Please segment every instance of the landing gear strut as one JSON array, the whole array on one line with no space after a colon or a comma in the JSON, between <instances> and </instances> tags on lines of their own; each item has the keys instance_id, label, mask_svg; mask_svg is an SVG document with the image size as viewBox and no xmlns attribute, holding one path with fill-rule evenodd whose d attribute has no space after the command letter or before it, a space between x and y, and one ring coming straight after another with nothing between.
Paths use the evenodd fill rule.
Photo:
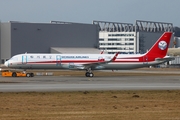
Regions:
<instances>
[{"instance_id":1,"label":"landing gear strut","mask_svg":"<svg viewBox=\"0 0 180 120\"><path fill-rule=\"evenodd\" d=\"M88 68L85 74L86 77L93 77L94 75L92 72L91 68Z\"/></svg>"},{"instance_id":2,"label":"landing gear strut","mask_svg":"<svg viewBox=\"0 0 180 120\"><path fill-rule=\"evenodd\" d=\"M85 75L87 77L93 77L95 75L92 73L86 72Z\"/></svg>"}]
</instances>

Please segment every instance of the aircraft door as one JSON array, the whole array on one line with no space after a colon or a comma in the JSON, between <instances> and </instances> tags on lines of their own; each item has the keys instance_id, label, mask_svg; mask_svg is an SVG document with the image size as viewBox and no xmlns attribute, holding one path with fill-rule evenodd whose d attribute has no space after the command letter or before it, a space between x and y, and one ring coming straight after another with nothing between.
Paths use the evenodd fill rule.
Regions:
<instances>
[{"instance_id":1,"label":"aircraft door","mask_svg":"<svg viewBox=\"0 0 180 120\"><path fill-rule=\"evenodd\" d=\"M143 57L143 64L148 64L148 56L147 55Z\"/></svg>"},{"instance_id":2,"label":"aircraft door","mask_svg":"<svg viewBox=\"0 0 180 120\"><path fill-rule=\"evenodd\" d=\"M56 57L56 66L61 66L61 57L62 56L58 55Z\"/></svg>"},{"instance_id":3,"label":"aircraft door","mask_svg":"<svg viewBox=\"0 0 180 120\"><path fill-rule=\"evenodd\" d=\"M22 64L27 64L27 55L22 55Z\"/></svg>"}]
</instances>

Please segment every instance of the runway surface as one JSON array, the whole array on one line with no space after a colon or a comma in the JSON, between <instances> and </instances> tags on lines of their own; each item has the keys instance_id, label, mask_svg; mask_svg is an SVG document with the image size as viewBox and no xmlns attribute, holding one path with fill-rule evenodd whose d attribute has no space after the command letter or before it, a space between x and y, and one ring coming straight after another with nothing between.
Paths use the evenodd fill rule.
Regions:
<instances>
[{"instance_id":1,"label":"runway surface","mask_svg":"<svg viewBox=\"0 0 180 120\"><path fill-rule=\"evenodd\" d=\"M143 76L144 75L126 75L120 76L122 75L116 76L105 76L107 77L97 76L92 78L88 78L83 76L81 77L61 76L36 76L32 78L20 77L13 78L11 77L1 77L0 75L0 92L23 92L32 91L36 92L41 91L39 92L54 91L82 91L91 90L95 91L100 90L171 90L180 89L180 79L179 72L176 73L178 74L172 75L154 75L156 76L151 75L147 75ZM139 71L142 72L148 72L146 71ZM170 73L172 72L168 72L166 73Z\"/></svg>"}]
</instances>

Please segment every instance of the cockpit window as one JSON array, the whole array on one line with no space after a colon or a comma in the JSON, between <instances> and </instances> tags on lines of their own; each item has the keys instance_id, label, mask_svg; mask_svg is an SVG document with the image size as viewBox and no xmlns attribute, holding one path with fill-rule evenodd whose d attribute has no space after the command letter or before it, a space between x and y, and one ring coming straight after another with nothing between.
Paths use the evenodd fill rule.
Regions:
<instances>
[{"instance_id":1,"label":"cockpit window","mask_svg":"<svg viewBox=\"0 0 180 120\"><path fill-rule=\"evenodd\" d=\"M18 57L13 57L9 60L18 61Z\"/></svg>"}]
</instances>

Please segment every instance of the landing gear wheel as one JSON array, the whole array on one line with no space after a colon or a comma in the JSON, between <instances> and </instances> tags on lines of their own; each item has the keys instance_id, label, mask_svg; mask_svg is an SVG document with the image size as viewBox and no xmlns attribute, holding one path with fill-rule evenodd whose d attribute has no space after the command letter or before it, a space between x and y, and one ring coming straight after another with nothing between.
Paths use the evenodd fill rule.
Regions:
<instances>
[{"instance_id":1,"label":"landing gear wheel","mask_svg":"<svg viewBox=\"0 0 180 120\"><path fill-rule=\"evenodd\" d=\"M94 75L95 74L91 73L90 72L89 77L93 77Z\"/></svg>"},{"instance_id":2,"label":"landing gear wheel","mask_svg":"<svg viewBox=\"0 0 180 120\"><path fill-rule=\"evenodd\" d=\"M85 74L86 77L89 77L89 74L91 73L87 72Z\"/></svg>"},{"instance_id":3,"label":"landing gear wheel","mask_svg":"<svg viewBox=\"0 0 180 120\"><path fill-rule=\"evenodd\" d=\"M88 68L86 71L85 76L88 77L93 77L94 75L92 72L91 68Z\"/></svg>"},{"instance_id":4,"label":"landing gear wheel","mask_svg":"<svg viewBox=\"0 0 180 120\"><path fill-rule=\"evenodd\" d=\"M93 77L95 75L92 73L86 72L85 76L88 77Z\"/></svg>"},{"instance_id":5,"label":"landing gear wheel","mask_svg":"<svg viewBox=\"0 0 180 120\"><path fill-rule=\"evenodd\" d=\"M17 76L16 72L13 72L12 75L12 77L17 77Z\"/></svg>"}]
</instances>

